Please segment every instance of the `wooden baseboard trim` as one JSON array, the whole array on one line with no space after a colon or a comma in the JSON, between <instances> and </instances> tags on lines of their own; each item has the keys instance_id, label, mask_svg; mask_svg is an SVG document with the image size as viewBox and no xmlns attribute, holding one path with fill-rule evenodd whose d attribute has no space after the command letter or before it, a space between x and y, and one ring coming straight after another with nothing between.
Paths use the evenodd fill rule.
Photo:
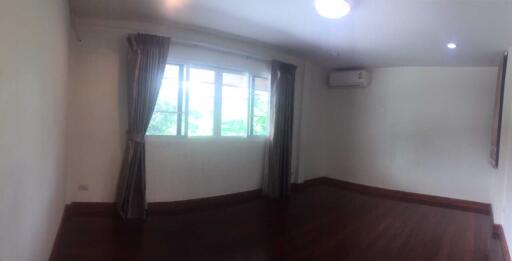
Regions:
<instances>
[{"instance_id":1,"label":"wooden baseboard trim","mask_svg":"<svg viewBox=\"0 0 512 261\"><path fill-rule=\"evenodd\" d=\"M308 187L321 185L325 186L338 188L363 194L371 195L396 200L418 203L428 205L443 207L491 215L491 205L486 203L456 199L444 197L436 196L414 193L369 186L360 184L352 183L331 178L325 177L321 177L306 181L300 188L308 188Z\"/></svg>"},{"instance_id":2,"label":"wooden baseboard trim","mask_svg":"<svg viewBox=\"0 0 512 261\"><path fill-rule=\"evenodd\" d=\"M57 260L56 251L54 250L58 249L58 245L56 245L63 241L62 240L63 235L62 234L64 221L65 221L69 214L69 210L68 206L70 205L65 205L64 208L60 221L56 236L53 243L52 249L49 260L51 261L53 260Z\"/></svg>"},{"instance_id":3,"label":"wooden baseboard trim","mask_svg":"<svg viewBox=\"0 0 512 261\"><path fill-rule=\"evenodd\" d=\"M80 216L84 215L89 216L106 216L115 215L116 213L115 203L110 203L90 202L74 202L68 205L68 216Z\"/></svg>"},{"instance_id":4,"label":"wooden baseboard trim","mask_svg":"<svg viewBox=\"0 0 512 261\"><path fill-rule=\"evenodd\" d=\"M239 204L260 198L262 196L261 189L219 196L171 202L162 202L148 203L148 215L163 215L185 213L191 211L215 209L216 208ZM80 202L73 202L67 206L69 216L109 216L116 215L116 210L115 203Z\"/></svg>"},{"instance_id":5,"label":"wooden baseboard trim","mask_svg":"<svg viewBox=\"0 0 512 261\"><path fill-rule=\"evenodd\" d=\"M449 208L479 213L489 215L492 213L490 204L464 200L393 190L352 183L331 178L325 177L306 180L303 184L292 184L292 190L299 193L311 187L324 186L332 187L367 195L390 199ZM234 205L251 201L262 197L262 189L212 197L180 201L151 203L148 204L148 212L149 216L187 213L191 211L196 211L207 210ZM115 203L109 203L75 202L66 206L62 218L57 235L57 239L54 244L53 249L56 249L55 244L60 241L62 227L65 219L78 216L93 216L98 215L117 216L116 212ZM493 235L499 237L504 256L506 261L511 261L502 226L500 225L493 225ZM54 251L49 260L54 260Z\"/></svg>"},{"instance_id":6,"label":"wooden baseboard trim","mask_svg":"<svg viewBox=\"0 0 512 261\"><path fill-rule=\"evenodd\" d=\"M504 260L505 261L511 261L510 253L508 247L506 239L502 225L498 224L494 224L493 227L493 236L500 241L500 245Z\"/></svg>"},{"instance_id":7,"label":"wooden baseboard trim","mask_svg":"<svg viewBox=\"0 0 512 261\"><path fill-rule=\"evenodd\" d=\"M218 196L196 199L187 200L170 202L164 202L148 203L148 215L165 215L170 214L185 213L190 211L203 210L215 209L216 208L239 204L254 200L262 197L262 190L260 189L249 191Z\"/></svg>"},{"instance_id":8,"label":"wooden baseboard trim","mask_svg":"<svg viewBox=\"0 0 512 261\"><path fill-rule=\"evenodd\" d=\"M348 182L326 177L321 177L308 180L301 184L292 184L292 191L298 193L310 187L317 186L324 186L333 187L362 194L376 196L390 199L417 203L422 204L449 208L491 215L491 204L450 198L388 189L370 186ZM148 214L155 215L182 213L190 211L210 209L242 203L262 197L262 193L261 189L219 196L171 202L157 202L148 204ZM116 212L114 203L73 202L67 206L67 214L71 216L88 215L114 215Z\"/></svg>"}]
</instances>

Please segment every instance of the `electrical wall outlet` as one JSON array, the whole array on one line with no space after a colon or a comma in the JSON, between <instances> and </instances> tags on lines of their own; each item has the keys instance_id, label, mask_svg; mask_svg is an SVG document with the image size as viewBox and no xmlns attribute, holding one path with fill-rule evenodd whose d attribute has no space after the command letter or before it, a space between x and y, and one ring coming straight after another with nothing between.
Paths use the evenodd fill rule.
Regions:
<instances>
[{"instance_id":1,"label":"electrical wall outlet","mask_svg":"<svg viewBox=\"0 0 512 261\"><path fill-rule=\"evenodd\" d=\"M89 185L85 184L82 184L78 185L78 191L89 191Z\"/></svg>"}]
</instances>

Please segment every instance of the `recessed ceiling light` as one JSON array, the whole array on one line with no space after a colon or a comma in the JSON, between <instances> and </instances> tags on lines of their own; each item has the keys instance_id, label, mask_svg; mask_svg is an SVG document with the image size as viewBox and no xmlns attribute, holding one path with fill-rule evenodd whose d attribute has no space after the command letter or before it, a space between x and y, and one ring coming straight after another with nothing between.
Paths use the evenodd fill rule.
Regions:
<instances>
[{"instance_id":1,"label":"recessed ceiling light","mask_svg":"<svg viewBox=\"0 0 512 261\"><path fill-rule=\"evenodd\" d=\"M455 43L451 42L447 44L447 47L450 49L455 49L457 46Z\"/></svg>"},{"instance_id":2,"label":"recessed ceiling light","mask_svg":"<svg viewBox=\"0 0 512 261\"><path fill-rule=\"evenodd\" d=\"M315 5L316 9L320 15L326 18L333 19L338 19L348 14L349 13L351 8L349 3L348 3L344 0L315 0Z\"/></svg>"}]
</instances>

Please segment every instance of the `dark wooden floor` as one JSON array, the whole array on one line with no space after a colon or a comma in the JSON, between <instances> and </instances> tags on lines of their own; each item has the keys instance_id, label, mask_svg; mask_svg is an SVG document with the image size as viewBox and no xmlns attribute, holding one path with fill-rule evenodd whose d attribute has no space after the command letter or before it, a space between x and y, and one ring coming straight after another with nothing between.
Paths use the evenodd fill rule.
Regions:
<instances>
[{"instance_id":1,"label":"dark wooden floor","mask_svg":"<svg viewBox=\"0 0 512 261\"><path fill-rule=\"evenodd\" d=\"M55 260L75 261L86 260L143 260L147 261L160 260L351 260L433 261L438 260L454 261L463 260L501 261L503 258L498 240L493 238L491 221L488 215L385 199L317 185L294 195L288 204L272 203L262 199L219 209L200 211L185 214L150 216L145 223L124 223L116 218L98 215L71 215L63 221L60 240L56 244Z\"/></svg>"}]
</instances>

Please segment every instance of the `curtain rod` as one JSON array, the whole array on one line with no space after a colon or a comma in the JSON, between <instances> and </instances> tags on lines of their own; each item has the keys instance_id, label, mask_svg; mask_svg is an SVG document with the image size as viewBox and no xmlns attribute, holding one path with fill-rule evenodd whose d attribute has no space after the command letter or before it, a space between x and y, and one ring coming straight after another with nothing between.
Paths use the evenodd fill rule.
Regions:
<instances>
[{"instance_id":1,"label":"curtain rod","mask_svg":"<svg viewBox=\"0 0 512 261\"><path fill-rule=\"evenodd\" d=\"M256 56L242 51L238 51L231 49L209 44L201 42L178 39L170 36L171 40L171 44L175 43L186 46L203 48L223 53L228 54L234 55L258 61L265 62L271 62L273 58L265 58ZM72 19L71 25L72 29L75 33L75 37L78 42L82 42L82 39L78 30L75 19ZM117 26L104 26L107 27L121 29L129 31L133 31L134 29L129 27Z\"/></svg>"},{"instance_id":2,"label":"curtain rod","mask_svg":"<svg viewBox=\"0 0 512 261\"><path fill-rule=\"evenodd\" d=\"M171 44L175 43L184 46L194 47L197 48L201 48L231 55L234 55L246 58L246 59L250 59L263 62L271 62L272 59L269 59L260 57L246 53L242 51L238 51L231 49L221 47L205 43L190 41L188 41L180 39L172 38L171 36Z\"/></svg>"}]
</instances>

